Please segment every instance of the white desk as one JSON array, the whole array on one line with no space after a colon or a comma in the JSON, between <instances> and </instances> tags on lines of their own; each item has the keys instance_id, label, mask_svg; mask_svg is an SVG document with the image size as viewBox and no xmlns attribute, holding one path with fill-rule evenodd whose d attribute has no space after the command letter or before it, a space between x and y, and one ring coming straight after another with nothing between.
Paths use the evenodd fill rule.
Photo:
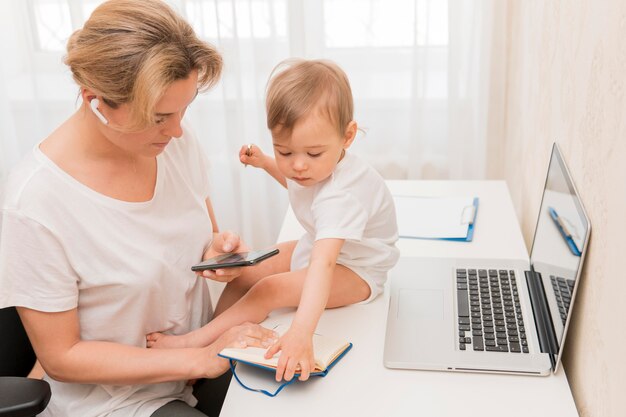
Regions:
<instances>
[{"instance_id":1,"label":"white desk","mask_svg":"<svg viewBox=\"0 0 626 417\"><path fill-rule=\"evenodd\" d=\"M517 376L386 369L382 363L386 317L388 308L388 291L370 303L325 311L318 325L318 333L342 337L354 343L354 347L325 378L314 378L304 383L297 382L287 387L275 398L244 390L233 378L221 413L221 417L246 416L441 416L578 416L565 374L562 370L548 377ZM502 181L388 181L392 193L401 195L452 196L469 194L480 198L474 239L472 243L409 239L401 239L398 245L403 256L439 256L507 258L527 258L527 253L506 184ZM245 382L256 387L273 388L273 374L240 366L237 372ZM289 209L278 241L298 239L302 229ZM273 312L266 322L267 326L280 322L289 322L294 311Z\"/></svg>"}]
</instances>

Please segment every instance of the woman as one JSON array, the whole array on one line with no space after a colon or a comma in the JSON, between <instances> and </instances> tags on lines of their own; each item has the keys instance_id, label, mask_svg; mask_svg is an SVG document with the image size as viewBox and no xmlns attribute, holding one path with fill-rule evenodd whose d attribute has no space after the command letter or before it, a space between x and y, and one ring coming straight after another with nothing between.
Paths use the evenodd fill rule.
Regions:
<instances>
[{"instance_id":1,"label":"woman","mask_svg":"<svg viewBox=\"0 0 626 417\"><path fill-rule=\"evenodd\" d=\"M69 40L65 60L81 90L82 106L28 155L9 177L1 214L0 257L0 307L15 305L52 387L52 399L44 415L65 416L128 416L205 415L191 407L197 403L185 381L198 378L214 378L226 372L229 364L215 355L225 346L267 346L275 334L257 325L239 326L227 331L208 347L193 349L146 349L145 335L155 331L182 335L207 323L210 301L205 281L190 271L190 266L215 254L246 249L235 234L219 233L208 197L207 163L199 146L180 123L186 109L198 92L211 87L220 76L222 59L212 46L198 40L190 26L161 1L113 0L102 4ZM222 270L222 277L228 280L239 274L240 270Z\"/></svg>"}]
</instances>

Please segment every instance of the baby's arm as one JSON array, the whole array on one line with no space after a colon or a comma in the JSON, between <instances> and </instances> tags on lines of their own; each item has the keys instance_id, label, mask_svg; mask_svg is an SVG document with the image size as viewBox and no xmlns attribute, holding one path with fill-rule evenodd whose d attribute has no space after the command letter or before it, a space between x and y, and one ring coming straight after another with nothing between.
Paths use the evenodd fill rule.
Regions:
<instances>
[{"instance_id":1,"label":"baby's arm","mask_svg":"<svg viewBox=\"0 0 626 417\"><path fill-rule=\"evenodd\" d=\"M283 187L287 188L287 185L285 177L279 170L274 159L264 154L258 146L250 144L251 145L245 145L241 147L239 154L240 161L245 165L251 165L255 167L262 168L281 184Z\"/></svg>"},{"instance_id":2,"label":"baby's arm","mask_svg":"<svg viewBox=\"0 0 626 417\"><path fill-rule=\"evenodd\" d=\"M271 357L279 351L282 351L278 364L275 380L279 381L284 377L285 381L292 379L299 363L301 367L301 380L306 380L315 366L312 337L322 313L326 307L332 284L337 258L344 243L344 239L321 239L314 243L311 258L297 311L290 328L267 352L265 358Z\"/></svg>"}]
</instances>

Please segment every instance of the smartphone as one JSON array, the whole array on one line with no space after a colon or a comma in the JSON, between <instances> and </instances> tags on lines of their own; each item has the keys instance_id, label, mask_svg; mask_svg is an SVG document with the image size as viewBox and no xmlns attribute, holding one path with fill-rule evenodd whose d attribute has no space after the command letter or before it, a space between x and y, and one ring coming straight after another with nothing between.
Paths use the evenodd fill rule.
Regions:
<instances>
[{"instance_id":1,"label":"smartphone","mask_svg":"<svg viewBox=\"0 0 626 417\"><path fill-rule=\"evenodd\" d=\"M279 249L269 249L265 250L237 253L229 253L212 258L209 259L191 267L192 272L193 271L214 270L233 267L251 266L279 253Z\"/></svg>"}]
</instances>

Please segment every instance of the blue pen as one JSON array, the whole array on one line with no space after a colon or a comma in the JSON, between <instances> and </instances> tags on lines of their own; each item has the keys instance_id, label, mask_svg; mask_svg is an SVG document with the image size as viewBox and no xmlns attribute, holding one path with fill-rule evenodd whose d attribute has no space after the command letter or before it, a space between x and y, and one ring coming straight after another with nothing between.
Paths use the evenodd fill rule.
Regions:
<instances>
[{"instance_id":1,"label":"blue pen","mask_svg":"<svg viewBox=\"0 0 626 417\"><path fill-rule=\"evenodd\" d=\"M558 215L555 209L551 207L548 207L549 212L552 219L559 230L560 234L566 242L571 252L576 256L581 256L581 253L573 239L571 234L561 219Z\"/></svg>"}]
</instances>

